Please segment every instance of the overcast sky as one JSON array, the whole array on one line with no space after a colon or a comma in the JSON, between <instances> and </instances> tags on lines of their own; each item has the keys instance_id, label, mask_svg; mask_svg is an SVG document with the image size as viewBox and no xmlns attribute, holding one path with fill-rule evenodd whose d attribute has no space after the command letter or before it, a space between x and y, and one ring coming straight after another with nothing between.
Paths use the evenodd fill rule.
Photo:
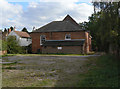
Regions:
<instances>
[{"instance_id":1,"label":"overcast sky","mask_svg":"<svg viewBox=\"0 0 120 89\"><path fill-rule=\"evenodd\" d=\"M38 28L52 21L58 21L64 19L64 17L68 14L75 19L78 23L81 22L88 21L88 17L93 13L93 7L90 1L91 0L23 0L25 1L21 0L0 0L0 25L1 25L2 23L2 27L0 26L0 28L5 28L7 28L11 26L15 26L17 30L21 30L24 26L25 27L31 32L34 25L37 29Z\"/></svg>"}]
</instances>

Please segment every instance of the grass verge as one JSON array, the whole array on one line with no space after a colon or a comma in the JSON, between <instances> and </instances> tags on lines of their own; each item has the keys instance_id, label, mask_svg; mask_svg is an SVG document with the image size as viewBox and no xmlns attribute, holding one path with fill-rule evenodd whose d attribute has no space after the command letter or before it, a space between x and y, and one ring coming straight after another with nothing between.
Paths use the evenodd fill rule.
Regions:
<instances>
[{"instance_id":1,"label":"grass verge","mask_svg":"<svg viewBox=\"0 0 120 89\"><path fill-rule=\"evenodd\" d=\"M109 55L102 55L104 56L96 57L90 57L85 66L85 67L89 68L88 69L87 73L83 74L81 74L79 75L80 79L82 76L82 80L78 82L77 86L80 87L118 87L118 80L120 76L118 76L118 61L116 57Z\"/></svg>"},{"instance_id":2,"label":"grass verge","mask_svg":"<svg viewBox=\"0 0 120 89\"><path fill-rule=\"evenodd\" d=\"M7 55L2 55L2 57L13 56L86 56L88 54L5 54Z\"/></svg>"}]
</instances>

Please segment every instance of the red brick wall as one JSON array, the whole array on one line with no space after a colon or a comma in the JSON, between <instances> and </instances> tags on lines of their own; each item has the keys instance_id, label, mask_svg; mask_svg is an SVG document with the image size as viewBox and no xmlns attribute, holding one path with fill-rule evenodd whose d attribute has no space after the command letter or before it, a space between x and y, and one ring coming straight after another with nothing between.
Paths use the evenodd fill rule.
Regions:
<instances>
[{"instance_id":1,"label":"red brick wall","mask_svg":"<svg viewBox=\"0 0 120 89\"><path fill-rule=\"evenodd\" d=\"M88 46L86 46L88 43L88 33L84 31L80 31L78 32L53 32L39 33L31 33L32 41L32 49L33 53L36 53L38 49L42 50L42 47L40 45L40 35L45 35L46 36L46 40L65 40L65 35L67 34L71 34L71 39L85 39L85 44L84 48L85 46L84 50L85 48L85 53L88 52L89 48L87 51L86 47Z\"/></svg>"},{"instance_id":2,"label":"red brick wall","mask_svg":"<svg viewBox=\"0 0 120 89\"><path fill-rule=\"evenodd\" d=\"M91 36L89 36L89 51L92 51L91 46Z\"/></svg>"},{"instance_id":3,"label":"red brick wall","mask_svg":"<svg viewBox=\"0 0 120 89\"><path fill-rule=\"evenodd\" d=\"M85 32L86 41L85 42L85 53L89 53L91 50L91 37L89 32Z\"/></svg>"},{"instance_id":4,"label":"red brick wall","mask_svg":"<svg viewBox=\"0 0 120 89\"><path fill-rule=\"evenodd\" d=\"M54 47L48 46L47 47L43 47L42 49L42 53L61 53L74 54L82 54L83 52L83 46L63 46L62 49L58 49L58 47Z\"/></svg>"},{"instance_id":5,"label":"red brick wall","mask_svg":"<svg viewBox=\"0 0 120 89\"><path fill-rule=\"evenodd\" d=\"M89 33L87 32L85 32L86 41L85 42L85 53L88 53L89 51L89 39L88 41L89 37Z\"/></svg>"}]
</instances>

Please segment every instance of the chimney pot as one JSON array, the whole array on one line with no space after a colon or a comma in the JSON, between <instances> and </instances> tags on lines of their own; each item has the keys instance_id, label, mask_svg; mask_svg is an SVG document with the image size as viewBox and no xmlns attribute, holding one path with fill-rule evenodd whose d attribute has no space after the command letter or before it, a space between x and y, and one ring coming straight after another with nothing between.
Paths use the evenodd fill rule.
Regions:
<instances>
[{"instance_id":1,"label":"chimney pot","mask_svg":"<svg viewBox=\"0 0 120 89\"><path fill-rule=\"evenodd\" d=\"M8 33L12 32L11 31L11 29L9 27Z\"/></svg>"}]
</instances>

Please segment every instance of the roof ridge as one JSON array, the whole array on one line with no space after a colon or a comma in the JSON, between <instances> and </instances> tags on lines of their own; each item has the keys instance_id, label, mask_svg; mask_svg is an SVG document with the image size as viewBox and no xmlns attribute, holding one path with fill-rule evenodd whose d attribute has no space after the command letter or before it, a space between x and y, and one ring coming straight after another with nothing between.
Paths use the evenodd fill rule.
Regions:
<instances>
[{"instance_id":1,"label":"roof ridge","mask_svg":"<svg viewBox=\"0 0 120 89\"><path fill-rule=\"evenodd\" d=\"M24 34L24 31L14 31L17 32L23 32ZM27 33L26 31L25 33Z\"/></svg>"},{"instance_id":2,"label":"roof ridge","mask_svg":"<svg viewBox=\"0 0 120 89\"><path fill-rule=\"evenodd\" d=\"M79 25L69 14L62 20L65 21L70 21L72 24L80 26Z\"/></svg>"},{"instance_id":3,"label":"roof ridge","mask_svg":"<svg viewBox=\"0 0 120 89\"><path fill-rule=\"evenodd\" d=\"M30 37L30 36L27 32L19 31L14 31L15 33L21 37Z\"/></svg>"},{"instance_id":4,"label":"roof ridge","mask_svg":"<svg viewBox=\"0 0 120 89\"><path fill-rule=\"evenodd\" d=\"M68 15L63 19L65 20L57 21L50 21L52 22L45 24L47 25L44 25L39 28L38 28L32 32L56 32L61 31L59 32L68 31L80 31L81 30L80 26L73 18Z\"/></svg>"}]
</instances>

